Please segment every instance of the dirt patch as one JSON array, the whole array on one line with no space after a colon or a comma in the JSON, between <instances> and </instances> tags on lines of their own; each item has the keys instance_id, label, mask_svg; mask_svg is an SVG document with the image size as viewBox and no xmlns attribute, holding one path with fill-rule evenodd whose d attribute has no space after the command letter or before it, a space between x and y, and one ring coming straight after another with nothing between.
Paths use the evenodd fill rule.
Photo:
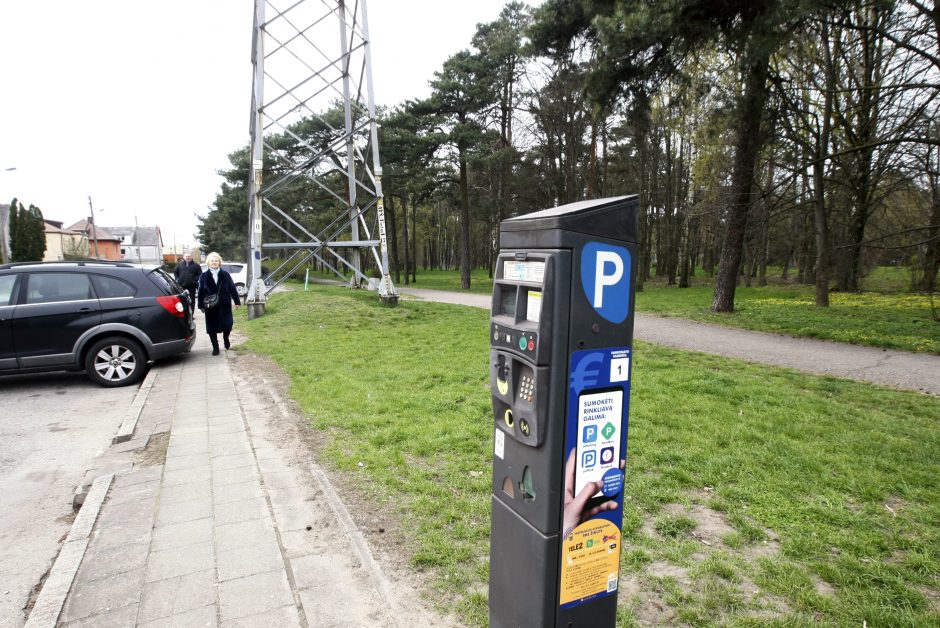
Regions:
<instances>
[{"instance_id":1,"label":"dirt patch","mask_svg":"<svg viewBox=\"0 0 940 628\"><path fill-rule=\"evenodd\" d=\"M814 588L817 594L821 596L830 597L835 596L835 590L833 586L826 582L818 578L814 577Z\"/></svg>"},{"instance_id":2,"label":"dirt patch","mask_svg":"<svg viewBox=\"0 0 940 628\"><path fill-rule=\"evenodd\" d=\"M675 613L661 598L659 592L649 590L636 574L620 580L618 588L618 596L619 604L630 607L638 624L652 626L673 624L675 617Z\"/></svg>"},{"instance_id":3,"label":"dirt patch","mask_svg":"<svg viewBox=\"0 0 940 628\"><path fill-rule=\"evenodd\" d=\"M909 506L906 501L896 496L892 495L885 501L884 507L892 516L897 517L900 512Z\"/></svg>"},{"instance_id":4,"label":"dirt patch","mask_svg":"<svg viewBox=\"0 0 940 628\"><path fill-rule=\"evenodd\" d=\"M760 589L749 577L760 558L773 558L779 554L779 537L771 530L764 529L765 537L761 542L730 548L724 540L736 533L727 516L705 505L713 496L713 491L708 487L690 493L690 503L674 503L663 505L658 512L645 514L640 530L649 539L672 540L656 530L656 521L663 517L682 517L694 521L694 528L680 534L679 539L699 541L700 549L682 561L681 565L660 558L648 564L637 573L622 581L620 605L630 608L638 624L644 626L675 625L678 621L675 609L665 601L669 587L661 579L669 579L683 594L694 597L706 596L711 583L725 580L718 575L694 574L696 566L709 558L713 552L729 552L751 566L743 568L739 563L735 567L729 584L739 591L749 611L746 616L756 621L772 621L789 612L790 608L784 599ZM825 583L820 583L816 590L822 591Z\"/></svg>"},{"instance_id":5,"label":"dirt patch","mask_svg":"<svg viewBox=\"0 0 940 628\"><path fill-rule=\"evenodd\" d=\"M700 504L695 504L690 507L679 504L666 504L661 511L671 515L688 517L696 521L696 527L692 530L691 535L705 546L712 547L721 545L724 537L734 532L734 528L728 523L724 515Z\"/></svg>"},{"instance_id":6,"label":"dirt patch","mask_svg":"<svg viewBox=\"0 0 940 628\"><path fill-rule=\"evenodd\" d=\"M692 584L688 569L665 561L655 561L646 566L646 573L650 576L656 578L671 578L681 585L686 587Z\"/></svg>"},{"instance_id":7,"label":"dirt patch","mask_svg":"<svg viewBox=\"0 0 940 628\"><path fill-rule=\"evenodd\" d=\"M161 465L165 463L170 437L170 432L161 432L150 436L144 448L134 452L135 463L143 467L149 467Z\"/></svg>"},{"instance_id":8,"label":"dirt patch","mask_svg":"<svg viewBox=\"0 0 940 628\"><path fill-rule=\"evenodd\" d=\"M745 546L740 550L743 557L750 562L755 563L760 559L765 558L774 558L780 554L780 543L779 536L773 531L766 528L762 528L765 538L758 542Z\"/></svg>"},{"instance_id":9,"label":"dirt patch","mask_svg":"<svg viewBox=\"0 0 940 628\"><path fill-rule=\"evenodd\" d=\"M922 594L927 599L929 608L935 612L940 612L940 591L926 587L917 587L918 592Z\"/></svg>"}]
</instances>

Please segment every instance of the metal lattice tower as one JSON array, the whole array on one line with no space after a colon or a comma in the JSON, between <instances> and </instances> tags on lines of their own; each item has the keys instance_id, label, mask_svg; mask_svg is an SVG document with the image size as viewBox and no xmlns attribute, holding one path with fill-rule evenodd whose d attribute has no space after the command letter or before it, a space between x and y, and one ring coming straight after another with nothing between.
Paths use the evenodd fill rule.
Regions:
<instances>
[{"instance_id":1,"label":"metal lattice tower","mask_svg":"<svg viewBox=\"0 0 940 628\"><path fill-rule=\"evenodd\" d=\"M381 275L377 289L382 301L394 304L399 298L390 278L376 124L366 0L255 0L252 54L254 72L251 111L251 163L249 185L250 284L248 300L250 318L264 313L267 294L295 271L315 258L354 287L361 287L369 281L363 272L362 253L371 254ZM274 281L260 282L262 249L292 251L288 257L270 276ZM270 224L285 241L262 244L262 225ZM280 207L289 197L293 210Z\"/></svg>"}]
</instances>

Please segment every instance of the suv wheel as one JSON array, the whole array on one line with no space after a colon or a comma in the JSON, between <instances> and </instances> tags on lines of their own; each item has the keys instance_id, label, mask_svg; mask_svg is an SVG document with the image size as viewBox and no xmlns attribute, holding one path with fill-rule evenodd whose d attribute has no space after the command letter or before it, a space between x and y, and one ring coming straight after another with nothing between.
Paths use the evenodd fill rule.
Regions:
<instances>
[{"instance_id":1,"label":"suv wheel","mask_svg":"<svg viewBox=\"0 0 940 628\"><path fill-rule=\"evenodd\" d=\"M143 377L146 366L146 360L144 352L140 345L135 341L124 337L108 337L94 343L87 354L85 364L86 374L97 384L108 387L115 387L134 384Z\"/></svg>"},{"instance_id":2,"label":"suv wheel","mask_svg":"<svg viewBox=\"0 0 940 628\"><path fill-rule=\"evenodd\" d=\"M236 283L236 290L239 296L242 297L246 296L248 292L246 285L242 283Z\"/></svg>"}]
</instances>

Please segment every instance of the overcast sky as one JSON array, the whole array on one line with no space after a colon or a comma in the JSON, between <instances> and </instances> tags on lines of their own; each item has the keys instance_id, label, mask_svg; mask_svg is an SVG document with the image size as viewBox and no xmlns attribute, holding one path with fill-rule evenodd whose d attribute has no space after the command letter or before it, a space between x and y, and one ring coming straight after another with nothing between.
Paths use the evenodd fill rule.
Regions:
<instances>
[{"instance_id":1,"label":"overcast sky","mask_svg":"<svg viewBox=\"0 0 940 628\"><path fill-rule=\"evenodd\" d=\"M250 54L254 0L164 0L158 3L135 0L0 0L0 203L17 197L21 203L38 205L46 218L70 225L89 215L88 196L92 198L99 226L160 226L167 246L181 247L195 243L197 216L207 214L222 181L216 172L228 166L227 154L248 143L251 78ZM440 0L372 0L368 2L376 103L383 106L429 95L428 82L447 57L469 45L477 23L495 20L507 0L444 1Z\"/></svg>"}]
</instances>

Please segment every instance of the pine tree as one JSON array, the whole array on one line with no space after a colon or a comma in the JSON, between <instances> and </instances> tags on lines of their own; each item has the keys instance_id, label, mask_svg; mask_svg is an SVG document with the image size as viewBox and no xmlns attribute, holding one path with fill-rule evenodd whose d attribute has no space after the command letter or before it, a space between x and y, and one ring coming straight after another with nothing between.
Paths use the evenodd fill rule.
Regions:
<instances>
[{"instance_id":1,"label":"pine tree","mask_svg":"<svg viewBox=\"0 0 940 628\"><path fill-rule=\"evenodd\" d=\"M13 262L23 261L20 256L20 246L21 238L20 233L21 229L20 222L20 216L18 199L14 198L11 202L9 210L9 229L10 251L10 260Z\"/></svg>"},{"instance_id":2,"label":"pine tree","mask_svg":"<svg viewBox=\"0 0 940 628\"><path fill-rule=\"evenodd\" d=\"M46 247L45 236L45 225L42 213L40 209L34 205L30 204L28 211L29 217L29 226L26 234L29 245L29 258L33 261L38 261L42 260L45 254Z\"/></svg>"},{"instance_id":3,"label":"pine tree","mask_svg":"<svg viewBox=\"0 0 940 628\"><path fill-rule=\"evenodd\" d=\"M10 209L10 219L11 261L15 262L36 261L42 260L45 252L45 238L44 223L41 211L37 206L30 205L28 209L14 199Z\"/></svg>"}]
</instances>

